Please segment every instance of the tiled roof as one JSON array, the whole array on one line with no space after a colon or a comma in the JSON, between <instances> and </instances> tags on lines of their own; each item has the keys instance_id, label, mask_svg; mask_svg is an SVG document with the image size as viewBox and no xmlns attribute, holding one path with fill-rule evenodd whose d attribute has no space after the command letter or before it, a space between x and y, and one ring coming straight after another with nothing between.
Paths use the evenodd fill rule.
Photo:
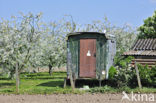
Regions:
<instances>
[{"instance_id":1,"label":"tiled roof","mask_svg":"<svg viewBox=\"0 0 156 103\"><path fill-rule=\"evenodd\" d=\"M156 39L138 39L132 48L132 50L156 50Z\"/></svg>"},{"instance_id":2,"label":"tiled roof","mask_svg":"<svg viewBox=\"0 0 156 103\"><path fill-rule=\"evenodd\" d=\"M126 52L125 51L123 55L133 55L131 56L138 55L142 55L146 56L144 55L152 56L156 56L156 39L138 39L132 47L132 49L130 51Z\"/></svg>"}]
</instances>

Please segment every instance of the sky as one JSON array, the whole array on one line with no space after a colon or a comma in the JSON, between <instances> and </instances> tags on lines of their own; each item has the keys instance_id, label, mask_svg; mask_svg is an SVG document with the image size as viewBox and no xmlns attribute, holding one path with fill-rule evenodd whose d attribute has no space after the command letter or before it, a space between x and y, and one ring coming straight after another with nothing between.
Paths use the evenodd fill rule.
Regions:
<instances>
[{"instance_id":1,"label":"sky","mask_svg":"<svg viewBox=\"0 0 156 103\"><path fill-rule=\"evenodd\" d=\"M125 24L129 24L133 27L138 27L143 24L143 20L152 15L156 9L156 0L0 0L0 18L8 19L12 16L19 16L19 12L27 13L31 12L34 14L38 14L39 12L43 12L43 16L42 20L47 22L60 20L65 15L72 15L73 18L76 23L82 24L86 24L90 23L94 20L101 20L106 16L110 22L114 25L121 26Z\"/></svg>"}]
</instances>

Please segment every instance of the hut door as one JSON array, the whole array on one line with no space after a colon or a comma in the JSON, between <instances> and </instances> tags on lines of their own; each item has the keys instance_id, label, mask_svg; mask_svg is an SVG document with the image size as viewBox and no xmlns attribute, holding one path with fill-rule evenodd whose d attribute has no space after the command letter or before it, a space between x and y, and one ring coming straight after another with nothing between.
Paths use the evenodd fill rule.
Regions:
<instances>
[{"instance_id":1,"label":"hut door","mask_svg":"<svg viewBox=\"0 0 156 103\"><path fill-rule=\"evenodd\" d=\"M80 67L79 76L82 77L94 77L92 78L96 77L96 39L80 39Z\"/></svg>"}]
</instances>

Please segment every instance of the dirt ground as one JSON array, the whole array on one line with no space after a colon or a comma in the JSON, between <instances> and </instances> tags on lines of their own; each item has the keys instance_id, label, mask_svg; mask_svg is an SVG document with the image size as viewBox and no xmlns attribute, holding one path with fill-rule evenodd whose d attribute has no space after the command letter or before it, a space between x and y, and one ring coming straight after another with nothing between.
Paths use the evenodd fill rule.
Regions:
<instances>
[{"instance_id":1,"label":"dirt ground","mask_svg":"<svg viewBox=\"0 0 156 103\"><path fill-rule=\"evenodd\" d=\"M144 101L143 102L141 101L138 102L134 101L133 102L131 101L125 100L121 101L123 95L121 94L81 94L83 95L77 94L61 94L45 95L15 95L11 94L13 95L0 95L0 103L156 103L156 101L152 102L146 101L148 102ZM154 94L155 96L156 98L156 94Z\"/></svg>"}]
</instances>

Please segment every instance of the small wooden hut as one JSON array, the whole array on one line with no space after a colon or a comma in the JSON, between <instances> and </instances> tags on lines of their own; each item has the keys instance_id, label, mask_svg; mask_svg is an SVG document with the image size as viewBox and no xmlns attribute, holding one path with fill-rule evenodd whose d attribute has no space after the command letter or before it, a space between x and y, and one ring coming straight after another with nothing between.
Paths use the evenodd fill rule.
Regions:
<instances>
[{"instance_id":1,"label":"small wooden hut","mask_svg":"<svg viewBox=\"0 0 156 103\"><path fill-rule=\"evenodd\" d=\"M134 56L135 58L136 59L132 60L132 65L134 66L135 61L140 64L145 65L149 65L149 67L154 66L156 65L156 39L138 39L134 44L131 49L130 51L124 53L125 56Z\"/></svg>"},{"instance_id":2,"label":"small wooden hut","mask_svg":"<svg viewBox=\"0 0 156 103\"><path fill-rule=\"evenodd\" d=\"M113 60L116 52L116 44L115 40L113 36L106 36L105 33L91 32L74 32L76 33L71 33L67 35L67 78L69 78L70 72L72 72L72 76L75 80L81 78L95 78L99 80L106 79L108 78L108 73L110 66L114 65L113 64Z\"/></svg>"}]
</instances>

